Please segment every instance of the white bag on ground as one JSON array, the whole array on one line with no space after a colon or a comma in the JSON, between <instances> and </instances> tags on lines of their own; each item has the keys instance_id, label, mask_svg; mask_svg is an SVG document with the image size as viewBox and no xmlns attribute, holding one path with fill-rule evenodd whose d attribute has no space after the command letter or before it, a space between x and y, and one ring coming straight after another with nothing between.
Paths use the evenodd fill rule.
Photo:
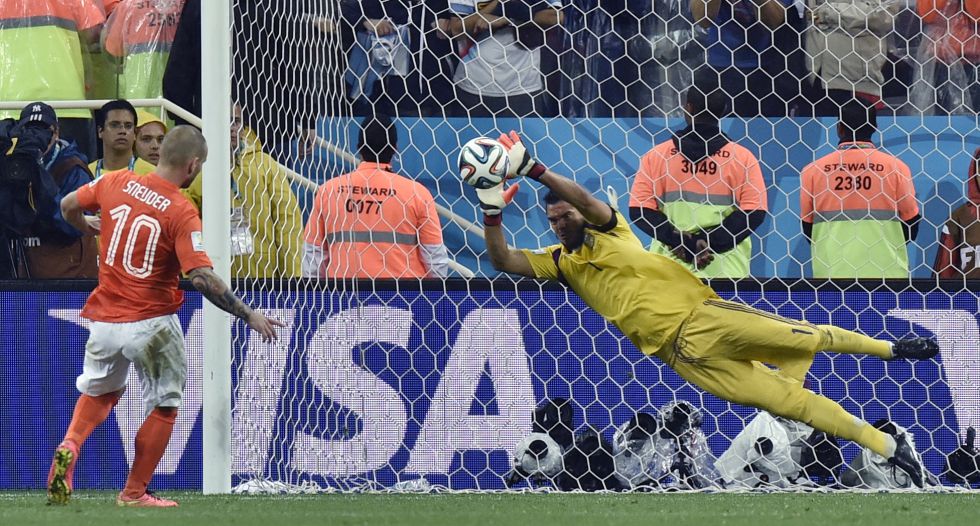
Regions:
<instances>
[{"instance_id":1,"label":"white bag on ground","mask_svg":"<svg viewBox=\"0 0 980 526\"><path fill-rule=\"evenodd\" d=\"M885 458L867 449L862 449L860 453L843 472L841 476L841 482L844 486L863 489L901 489L914 487L910 478L903 470L892 464ZM906 433L909 444L915 451L914 436L904 428L892 422L886 421L877 421L874 426L894 436L899 434ZM934 478L926 471L927 483L931 483Z\"/></svg>"},{"instance_id":2,"label":"white bag on ground","mask_svg":"<svg viewBox=\"0 0 980 526\"><path fill-rule=\"evenodd\" d=\"M766 412L759 412L734 439L728 449L716 461L715 466L726 486L751 488L766 485L785 487L811 483L804 475L800 463L801 452L813 429L805 424L776 417Z\"/></svg>"}]
</instances>

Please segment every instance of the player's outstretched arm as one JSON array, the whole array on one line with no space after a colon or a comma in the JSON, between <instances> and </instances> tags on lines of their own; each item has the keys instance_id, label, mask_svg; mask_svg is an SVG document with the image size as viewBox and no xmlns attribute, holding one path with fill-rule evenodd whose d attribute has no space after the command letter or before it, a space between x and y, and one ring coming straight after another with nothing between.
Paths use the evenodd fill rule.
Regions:
<instances>
[{"instance_id":1,"label":"player's outstretched arm","mask_svg":"<svg viewBox=\"0 0 980 526\"><path fill-rule=\"evenodd\" d=\"M597 225L604 225L611 221L613 212L609 205L598 199L583 187L574 181L558 174L546 168L532 157L516 132L512 131L508 134L502 134L498 140L508 151L510 163L508 177L525 176L537 180L544 184L563 200L569 203L579 211L590 224Z\"/></svg>"},{"instance_id":2,"label":"player's outstretched arm","mask_svg":"<svg viewBox=\"0 0 980 526\"><path fill-rule=\"evenodd\" d=\"M261 335L263 341L268 342L279 339L274 327L286 327L282 322L267 317L263 314L253 310L234 294L221 278L215 274L211 268L205 267L199 267L191 271L189 275L192 285L212 303L221 309L236 316L244 321L254 330Z\"/></svg>"},{"instance_id":3,"label":"player's outstretched arm","mask_svg":"<svg viewBox=\"0 0 980 526\"><path fill-rule=\"evenodd\" d=\"M487 248L493 267L498 271L530 277L536 277L527 257L523 252L508 247L503 232L502 226L497 225L495 226L485 226L485 233Z\"/></svg>"},{"instance_id":4,"label":"player's outstretched arm","mask_svg":"<svg viewBox=\"0 0 980 526\"><path fill-rule=\"evenodd\" d=\"M503 209L511 202L519 187L516 183L506 190L503 182L494 187L476 190L481 208L484 214L485 236L488 251L493 267L499 271L531 277L536 276L525 254L517 250L511 249L506 242L503 232L501 215Z\"/></svg>"},{"instance_id":5,"label":"player's outstretched arm","mask_svg":"<svg viewBox=\"0 0 980 526\"><path fill-rule=\"evenodd\" d=\"M612 218L613 212L610 205L598 199L578 183L568 178L546 169L538 180L544 184L563 200L569 203L581 212L586 221L594 225L606 225Z\"/></svg>"}]
</instances>

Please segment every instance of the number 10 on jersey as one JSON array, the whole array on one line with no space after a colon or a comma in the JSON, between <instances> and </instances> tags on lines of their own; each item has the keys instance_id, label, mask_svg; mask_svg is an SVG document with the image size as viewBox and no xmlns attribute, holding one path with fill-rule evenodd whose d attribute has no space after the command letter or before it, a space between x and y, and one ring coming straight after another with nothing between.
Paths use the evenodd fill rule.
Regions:
<instances>
[{"instance_id":1,"label":"number 10 on jersey","mask_svg":"<svg viewBox=\"0 0 980 526\"><path fill-rule=\"evenodd\" d=\"M129 274L135 277L143 279L149 276L153 269L153 261L161 232L161 226L157 219L142 213L131 219L132 207L124 204L110 210L109 214L113 221L113 227L104 263L112 267L116 262L116 257L120 244L124 245L122 257L122 268ZM134 255L137 251L137 244L142 230L146 230L146 238L139 248L142 252L142 265L136 266L134 262ZM123 240L123 233L127 231Z\"/></svg>"}]
</instances>

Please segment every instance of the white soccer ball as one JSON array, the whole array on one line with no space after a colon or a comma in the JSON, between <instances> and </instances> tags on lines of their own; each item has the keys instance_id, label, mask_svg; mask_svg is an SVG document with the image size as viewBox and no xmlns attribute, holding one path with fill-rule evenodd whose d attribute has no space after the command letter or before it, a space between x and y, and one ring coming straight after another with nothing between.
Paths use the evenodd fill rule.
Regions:
<instances>
[{"instance_id":1,"label":"white soccer ball","mask_svg":"<svg viewBox=\"0 0 980 526\"><path fill-rule=\"evenodd\" d=\"M513 468L518 468L531 477L538 475L542 475L550 478L555 476L561 471L563 453L559 444L546 433L534 432L520 440L515 446L512 458Z\"/></svg>"},{"instance_id":2,"label":"white soccer ball","mask_svg":"<svg viewBox=\"0 0 980 526\"><path fill-rule=\"evenodd\" d=\"M464 182L478 189L485 189L493 187L501 183L506 177L509 167L509 158L507 150L499 141L486 137L480 137L466 142L460 151L458 159L459 173Z\"/></svg>"}]
</instances>

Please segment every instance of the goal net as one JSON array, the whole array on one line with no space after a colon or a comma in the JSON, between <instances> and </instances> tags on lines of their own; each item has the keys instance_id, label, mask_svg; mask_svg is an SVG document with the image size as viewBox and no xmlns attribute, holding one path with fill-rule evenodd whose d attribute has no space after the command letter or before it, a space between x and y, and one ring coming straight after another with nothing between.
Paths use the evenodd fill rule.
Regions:
<instances>
[{"instance_id":1,"label":"goal net","mask_svg":"<svg viewBox=\"0 0 980 526\"><path fill-rule=\"evenodd\" d=\"M233 91L244 121L233 165L232 268L236 291L289 324L278 343L263 344L240 323L233 330L232 484L240 491L491 489L552 487L560 489L906 488L910 481L880 457L803 425L720 400L687 383L658 359L641 354L623 335L560 284L500 275L489 264L476 195L458 177L457 152L467 140L517 129L540 161L630 216L643 156L684 129L684 93L694 83L714 86L730 99L719 130L759 161L762 187L752 190L747 171L719 181L725 191L693 188L716 175L703 161L687 172L669 171L644 206L661 211L679 228L694 233L716 227L732 212L761 210L760 222L732 252L744 251L744 269L704 273L721 296L790 318L853 329L879 339L934 336L942 348L936 360L913 363L818 353L805 384L870 423L909 433L938 485L956 485L946 461L980 420L977 282L963 279L980 257L975 238L942 246L943 229L964 202L980 200L973 161L977 146L977 36L967 11L927 12L903 1L865 7L771 0L754 10L751 2L719 8L714 2L476 1L422 2L312 0L274 3L232 0ZM878 109L872 146L908 165L910 185L894 201L913 199L914 213L859 203L815 211L810 242L800 224L804 167L838 150L838 109L855 97ZM556 244L542 202L546 189L528 180L502 217L511 246L535 248ZM390 170L407 181L382 177L338 179L359 168L359 125L366 115L391 115L398 135ZM879 268L862 279L812 280L839 250L878 262L891 227L918 214L922 218L907 246L901 230L894 260L907 261L907 271ZM859 192L875 167L823 165L810 178L834 172L827 193ZM448 279L382 279L410 275L405 260L423 261L422 275ZM419 188L432 195L433 206L394 199ZM940 280L934 264L941 249L954 257ZM864 233L826 233L844 217ZM639 224L630 224L643 243L662 251ZM838 249L826 251L827 236L837 235ZM330 181L335 185L316 198L317 187ZM444 244L448 264L432 248ZM392 215L388 198L403 208ZM305 269L321 279L301 279Z\"/></svg>"}]
</instances>

